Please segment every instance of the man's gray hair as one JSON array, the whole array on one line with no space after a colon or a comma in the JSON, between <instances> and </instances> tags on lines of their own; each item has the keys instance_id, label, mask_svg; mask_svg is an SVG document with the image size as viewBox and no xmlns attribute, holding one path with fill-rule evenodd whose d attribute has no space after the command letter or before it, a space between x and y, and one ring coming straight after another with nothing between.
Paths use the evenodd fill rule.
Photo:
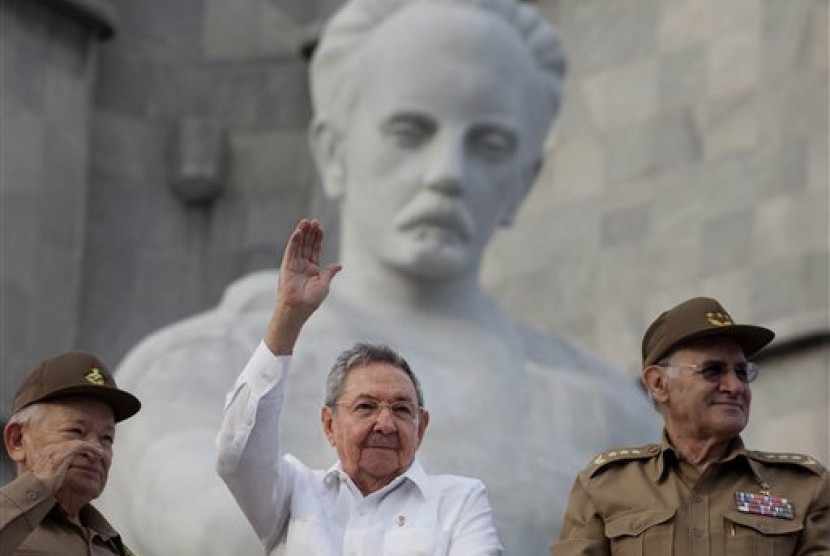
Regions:
<instances>
[{"instance_id":1,"label":"man's gray hair","mask_svg":"<svg viewBox=\"0 0 830 556\"><path fill-rule=\"evenodd\" d=\"M44 407L44 403L36 403L24 407L11 415L7 423L8 424L33 425L42 417Z\"/></svg>"},{"instance_id":2,"label":"man's gray hair","mask_svg":"<svg viewBox=\"0 0 830 556\"><path fill-rule=\"evenodd\" d=\"M316 123L325 121L341 132L345 130L348 119L357 97L361 48L371 33L391 17L407 7L422 4L466 6L487 11L501 18L514 28L527 46L529 54L535 63L536 72L533 88L532 122L535 127L533 139L540 147L559 108L566 65L563 48L556 32L534 7L515 0L349 0L331 19L322 33L321 40L313 56L311 66L311 91ZM510 87L515 85L506 83Z\"/></svg>"},{"instance_id":3,"label":"man's gray hair","mask_svg":"<svg viewBox=\"0 0 830 556\"><path fill-rule=\"evenodd\" d=\"M357 343L351 348L341 353L329 373L326 381L325 406L334 407L342 394L347 376L352 369L365 366L374 363L385 363L399 369L409 377L415 388L419 407L424 407L424 400L420 382L405 359L390 347L383 344Z\"/></svg>"}]
</instances>

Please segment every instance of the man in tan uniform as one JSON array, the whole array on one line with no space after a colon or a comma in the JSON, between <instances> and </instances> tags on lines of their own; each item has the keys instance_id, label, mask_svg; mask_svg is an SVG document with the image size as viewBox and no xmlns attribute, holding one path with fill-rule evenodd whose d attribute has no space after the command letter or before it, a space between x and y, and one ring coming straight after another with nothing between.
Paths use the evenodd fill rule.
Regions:
<instances>
[{"instance_id":1,"label":"man in tan uniform","mask_svg":"<svg viewBox=\"0 0 830 556\"><path fill-rule=\"evenodd\" d=\"M30 371L14 398L12 415L4 430L4 441L9 456L17 465L17 478L0 488L0 556L31 554L78 556L128 556L132 554L123 544L119 535L90 502L99 496L105 487L112 458L116 423L135 414L141 407L138 399L117 387L108 369L92 353L73 351L46 360Z\"/></svg>"},{"instance_id":2,"label":"man in tan uniform","mask_svg":"<svg viewBox=\"0 0 830 556\"><path fill-rule=\"evenodd\" d=\"M759 374L757 365L746 360L772 340L774 333L763 327L737 324L714 298L692 298L661 314L648 328L642 342L643 367L642 380L663 419L664 434L661 442L636 448L610 450L597 456L577 477L571 493L559 540L551 547L553 556L626 554L723 556L830 555L830 489L827 470L813 458L803 455L760 452L746 449L739 435L747 424L751 397L749 384Z\"/></svg>"}]
</instances>

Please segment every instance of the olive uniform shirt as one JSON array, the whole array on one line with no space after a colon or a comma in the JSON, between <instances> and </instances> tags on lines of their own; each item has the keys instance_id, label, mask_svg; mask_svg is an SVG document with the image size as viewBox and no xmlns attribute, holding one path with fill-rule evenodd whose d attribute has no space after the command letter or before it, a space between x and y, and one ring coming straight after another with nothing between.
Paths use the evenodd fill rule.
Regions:
<instances>
[{"instance_id":1,"label":"olive uniform shirt","mask_svg":"<svg viewBox=\"0 0 830 556\"><path fill-rule=\"evenodd\" d=\"M642 447L612 450L599 455L579 474L573 486L559 539L552 547L552 556L593 555L755 556L806 555L830 555L830 489L827 469L809 456L748 451L740 438L735 439L723 460L711 464L701 473L674 450L664 435L663 442ZM786 498L792 506L792 519L739 511L736 493L740 496L763 494ZM781 508L781 500L772 503Z\"/></svg>"},{"instance_id":2,"label":"olive uniform shirt","mask_svg":"<svg viewBox=\"0 0 830 556\"><path fill-rule=\"evenodd\" d=\"M0 489L0 556L34 555L89 556L132 556L132 552L124 546L118 534L99 512L89 504L80 510L81 527L69 520L44 482L27 472Z\"/></svg>"}]
</instances>

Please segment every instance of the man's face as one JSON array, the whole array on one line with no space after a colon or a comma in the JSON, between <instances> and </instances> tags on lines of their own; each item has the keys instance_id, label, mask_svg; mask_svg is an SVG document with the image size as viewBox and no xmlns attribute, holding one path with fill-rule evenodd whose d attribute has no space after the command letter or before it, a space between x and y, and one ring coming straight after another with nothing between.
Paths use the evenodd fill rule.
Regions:
<instances>
[{"instance_id":1,"label":"man's face","mask_svg":"<svg viewBox=\"0 0 830 556\"><path fill-rule=\"evenodd\" d=\"M382 487L407 470L423 437L429 417L427 412L419 409L415 387L409 377L400 369L385 363L372 363L365 366L354 368L348 373L343 390L335 408L324 407L322 411L323 428L329 441L336 449L343 469L364 493L372 492ZM380 407L380 411L372 411L372 407Z\"/></svg>"},{"instance_id":2,"label":"man's face","mask_svg":"<svg viewBox=\"0 0 830 556\"><path fill-rule=\"evenodd\" d=\"M703 341L677 349L669 358L669 364L677 367L667 373L667 401L665 405L664 418L669 429L699 440L711 439L725 441L736 437L747 426L751 400L751 391L748 384L741 382L732 369L717 380L708 380L687 365L693 365L697 368L714 363L722 363L733 369L735 365L744 365L746 361L742 348L732 340L720 338Z\"/></svg>"},{"instance_id":3,"label":"man's face","mask_svg":"<svg viewBox=\"0 0 830 556\"><path fill-rule=\"evenodd\" d=\"M535 174L539 145L529 145L527 97L531 59L516 32L497 17L468 8L422 5L408 8L375 31L364 47L360 83L342 151L345 184L343 195L344 249L361 250L364 257L405 273L427 278L445 278L477 270L483 250L495 229L512 218Z\"/></svg>"},{"instance_id":4,"label":"man's face","mask_svg":"<svg viewBox=\"0 0 830 556\"><path fill-rule=\"evenodd\" d=\"M112 451L115 429L115 423L111 407L105 403L90 399L66 400L58 402L43 404L41 416L22 428L23 468L28 471L37 457L41 457L57 445L68 441L81 440L94 444L100 452L86 451L74 458L68 467L64 481L57 494L58 498L63 494L79 499L88 501L98 497L105 487L112 458Z\"/></svg>"}]
</instances>

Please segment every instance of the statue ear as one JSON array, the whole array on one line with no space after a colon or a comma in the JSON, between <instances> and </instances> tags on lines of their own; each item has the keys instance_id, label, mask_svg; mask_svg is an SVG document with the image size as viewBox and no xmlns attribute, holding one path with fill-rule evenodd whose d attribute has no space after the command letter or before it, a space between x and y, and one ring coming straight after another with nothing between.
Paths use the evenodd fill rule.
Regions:
<instances>
[{"instance_id":1,"label":"statue ear","mask_svg":"<svg viewBox=\"0 0 830 556\"><path fill-rule=\"evenodd\" d=\"M508 227L512 225L514 221L519 209L526 198L540 171L542 166L542 160L540 156L530 161L521 169L519 179L520 183L514 189L511 196L506 203L499 222L501 226Z\"/></svg>"},{"instance_id":2,"label":"statue ear","mask_svg":"<svg viewBox=\"0 0 830 556\"><path fill-rule=\"evenodd\" d=\"M309 137L311 151L314 158L315 164L322 179L323 190L330 199L341 200L345 194L345 181L346 173L343 155L343 142L341 134L328 122L316 119L311 125Z\"/></svg>"}]
</instances>

